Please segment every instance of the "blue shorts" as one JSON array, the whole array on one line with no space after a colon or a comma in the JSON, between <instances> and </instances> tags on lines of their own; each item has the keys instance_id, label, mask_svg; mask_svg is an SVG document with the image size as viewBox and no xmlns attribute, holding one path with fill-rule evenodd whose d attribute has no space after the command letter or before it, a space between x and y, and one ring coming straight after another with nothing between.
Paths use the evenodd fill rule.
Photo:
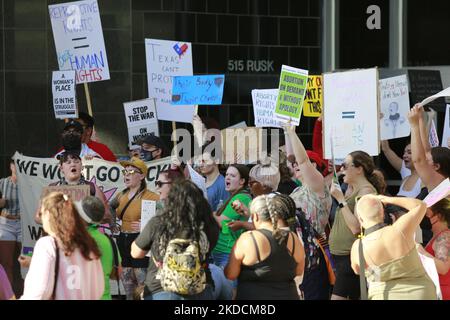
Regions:
<instances>
[{"instance_id":1,"label":"blue shorts","mask_svg":"<svg viewBox=\"0 0 450 320\"><path fill-rule=\"evenodd\" d=\"M8 218L2 217L0 215L0 241L9 241L22 242L22 232L21 221L20 219L16 220L6 219Z\"/></svg>"}]
</instances>

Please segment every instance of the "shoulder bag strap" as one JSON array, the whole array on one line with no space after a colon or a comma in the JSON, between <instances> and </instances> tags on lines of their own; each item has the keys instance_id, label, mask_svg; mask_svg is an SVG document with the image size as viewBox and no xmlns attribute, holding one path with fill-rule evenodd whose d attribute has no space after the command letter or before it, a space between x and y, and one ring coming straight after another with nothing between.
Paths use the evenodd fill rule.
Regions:
<instances>
[{"instance_id":1,"label":"shoulder bag strap","mask_svg":"<svg viewBox=\"0 0 450 320\"><path fill-rule=\"evenodd\" d=\"M123 219L124 214L126 210L134 199L135 199L136 196L142 192L143 191L138 191L140 192L136 192L132 198L130 199L129 200L124 207L119 215L119 219Z\"/></svg>"},{"instance_id":2,"label":"shoulder bag strap","mask_svg":"<svg viewBox=\"0 0 450 320\"><path fill-rule=\"evenodd\" d=\"M368 299L367 292L367 287L365 275L365 261L363 253L363 250L362 239L360 239L359 248L359 268L360 286L360 290L361 300L366 300Z\"/></svg>"},{"instance_id":3,"label":"shoulder bag strap","mask_svg":"<svg viewBox=\"0 0 450 320\"><path fill-rule=\"evenodd\" d=\"M51 300L55 300L56 290L57 283L59 271L59 249L57 241L54 237L53 239L55 244L56 249L55 252L55 269L54 280L54 284L52 293Z\"/></svg>"}]
</instances>

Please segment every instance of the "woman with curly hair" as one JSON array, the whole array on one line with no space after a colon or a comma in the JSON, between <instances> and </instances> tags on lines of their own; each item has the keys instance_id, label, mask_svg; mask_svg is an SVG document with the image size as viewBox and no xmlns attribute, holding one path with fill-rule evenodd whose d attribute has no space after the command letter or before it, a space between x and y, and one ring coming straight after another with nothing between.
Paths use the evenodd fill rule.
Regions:
<instances>
[{"instance_id":1,"label":"woman with curly hair","mask_svg":"<svg viewBox=\"0 0 450 320\"><path fill-rule=\"evenodd\" d=\"M24 294L20 299L41 300L99 300L104 292L104 280L101 262L99 258L101 254L94 239L87 232L85 225L68 196L59 192L53 192L43 198L40 213L44 231L49 235L39 239L35 245L33 257L25 282Z\"/></svg>"},{"instance_id":2,"label":"woman with curly hair","mask_svg":"<svg viewBox=\"0 0 450 320\"><path fill-rule=\"evenodd\" d=\"M134 258L142 258L151 250L151 257L144 290L144 300L183 300L212 299L212 279L209 270L205 265L212 249L216 244L219 232L219 228L212 215L211 209L201 190L193 182L186 180L177 180L173 182L162 212L150 220L142 232L132 245L131 254ZM195 294L181 294L176 292L164 291L158 275L158 269L162 264L169 242L174 239L183 239L195 241L199 244L199 249L202 268L206 275L206 286L202 292Z\"/></svg>"},{"instance_id":3,"label":"woman with curly hair","mask_svg":"<svg viewBox=\"0 0 450 320\"><path fill-rule=\"evenodd\" d=\"M278 221L281 216L280 212L288 209L275 194L257 196L252 202L250 208L255 229L242 234L234 246L230 255L230 260L225 269L225 274L229 280L238 279L237 294L236 300L265 300L274 299L278 300L299 299L294 278L303 274L305 258L301 242L295 233L278 227Z\"/></svg>"}]
</instances>

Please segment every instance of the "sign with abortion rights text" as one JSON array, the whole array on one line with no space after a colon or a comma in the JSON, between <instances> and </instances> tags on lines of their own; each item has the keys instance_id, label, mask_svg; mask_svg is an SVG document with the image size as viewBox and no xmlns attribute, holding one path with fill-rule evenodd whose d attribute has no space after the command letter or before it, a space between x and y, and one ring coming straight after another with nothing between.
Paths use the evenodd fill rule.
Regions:
<instances>
[{"instance_id":1,"label":"sign with abortion rights text","mask_svg":"<svg viewBox=\"0 0 450 320\"><path fill-rule=\"evenodd\" d=\"M322 114L323 102L322 75L308 75L308 83L304 101L303 106L303 115L307 117L318 117Z\"/></svg>"},{"instance_id":2,"label":"sign with abortion rights text","mask_svg":"<svg viewBox=\"0 0 450 320\"><path fill-rule=\"evenodd\" d=\"M173 77L178 76L193 76L192 55L192 48L191 43L187 42L161 40L153 39L145 39L145 43L147 70L148 94L149 98L156 98L156 107L158 116L158 120L175 121L187 123L191 123L195 112L195 105L185 105L181 108L171 104L172 98Z\"/></svg>"},{"instance_id":3,"label":"sign with abortion rights text","mask_svg":"<svg viewBox=\"0 0 450 320\"><path fill-rule=\"evenodd\" d=\"M152 134L156 136L159 136L158 124L156 112L155 102L155 98L151 98L129 102L125 102L124 105L125 116L128 130L129 142L129 146L136 142L141 138L147 135Z\"/></svg>"},{"instance_id":4,"label":"sign with abortion rights text","mask_svg":"<svg viewBox=\"0 0 450 320\"><path fill-rule=\"evenodd\" d=\"M52 83L53 105L56 119L74 118L78 118L78 112L76 102L76 93L75 88L76 84L75 79L75 71L53 71L52 78Z\"/></svg>"},{"instance_id":5,"label":"sign with abortion rights text","mask_svg":"<svg viewBox=\"0 0 450 320\"><path fill-rule=\"evenodd\" d=\"M252 95L253 106L255 122L255 127L282 127L283 123L274 115L278 94L278 89L255 89L251 91Z\"/></svg>"},{"instance_id":6,"label":"sign with abortion rights text","mask_svg":"<svg viewBox=\"0 0 450 320\"><path fill-rule=\"evenodd\" d=\"M21 215L24 252L30 252L38 238L43 235L43 231L42 226L37 224L34 220L34 216L40 199L44 189L51 183L59 180L61 176L57 160L53 158L37 158L25 156L16 152L13 158L16 166L17 175L19 190L19 199L21 210ZM83 175L85 179L94 183L102 190L105 196L108 201L112 200L117 194L126 187L123 180L122 167L119 163L115 163L95 158L91 160L83 160ZM158 178L161 171L167 170L170 166L172 158L168 157L163 159L147 162L148 172L146 179L147 183L147 187L151 190L155 190L155 182Z\"/></svg>"},{"instance_id":7,"label":"sign with abortion rights text","mask_svg":"<svg viewBox=\"0 0 450 320\"><path fill-rule=\"evenodd\" d=\"M173 78L172 101L172 105L221 105L224 87L224 75L202 75L200 76L177 76Z\"/></svg>"},{"instance_id":8,"label":"sign with abortion rights text","mask_svg":"<svg viewBox=\"0 0 450 320\"><path fill-rule=\"evenodd\" d=\"M379 80L381 117L380 118L380 140L387 140L409 136L410 134L410 126L407 117L410 107L409 97L408 82L406 75L398 76Z\"/></svg>"},{"instance_id":9,"label":"sign with abortion rights text","mask_svg":"<svg viewBox=\"0 0 450 320\"><path fill-rule=\"evenodd\" d=\"M289 122L293 125L299 125L303 103L308 81L308 71L284 65L282 67L279 84L279 91L275 110L275 114L282 122Z\"/></svg>"},{"instance_id":10,"label":"sign with abortion rights text","mask_svg":"<svg viewBox=\"0 0 450 320\"><path fill-rule=\"evenodd\" d=\"M106 80L110 79L109 69L103 36L102 28L97 0L80 1L56 4L48 6L55 44L59 68L59 70L76 70L76 84Z\"/></svg>"},{"instance_id":11,"label":"sign with abortion rights text","mask_svg":"<svg viewBox=\"0 0 450 320\"><path fill-rule=\"evenodd\" d=\"M323 74L324 96L324 110L323 114L324 118L323 140L325 159L332 159L331 144L333 140L333 151L334 157L338 159L345 158L351 151L361 150L366 152L370 155L374 156L379 154L379 115L378 92L378 70L376 68L330 73Z\"/></svg>"}]
</instances>

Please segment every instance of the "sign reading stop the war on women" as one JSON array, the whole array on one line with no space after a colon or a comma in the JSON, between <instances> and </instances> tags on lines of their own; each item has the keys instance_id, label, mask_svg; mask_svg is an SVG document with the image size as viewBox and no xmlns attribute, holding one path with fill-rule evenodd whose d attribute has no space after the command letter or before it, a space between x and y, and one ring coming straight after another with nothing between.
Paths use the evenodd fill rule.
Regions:
<instances>
[{"instance_id":1,"label":"sign reading stop the war on women","mask_svg":"<svg viewBox=\"0 0 450 320\"><path fill-rule=\"evenodd\" d=\"M279 92L275 111L275 115L283 122L289 122L294 125L299 125L303 102L306 90L308 78L308 71L306 70L290 67L291 66L282 65L279 86Z\"/></svg>"},{"instance_id":2,"label":"sign reading stop the war on women","mask_svg":"<svg viewBox=\"0 0 450 320\"><path fill-rule=\"evenodd\" d=\"M140 139L145 136L151 134L159 136L158 123L157 115L156 114L155 99L144 99L131 102L124 102L124 108L127 126L128 127L129 143L130 146L135 143Z\"/></svg>"},{"instance_id":3,"label":"sign reading stop the war on women","mask_svg":"<svg viewBox=\"0 0 450 320\"><path fill-rule=\"evenodd\" d=\"M53 71L52 78L52 85L53 103L55 115L55 119L78 118L78 113L76 103L75 80L75 71Z\"/></svg>"},{"instance_id":4,"label":"sign reading stop the war on women","mask_svg":"<svg viewBox=\"0 0 450 320\"><path fill-rule=\"evenodd\" d=\"M172 105L219 105L222 101L224 86L224 75L202 75L200 76L177 76L173 78L172 101Z\"/></svg>"},{"instance_id":5,"label":"sign reading stop the war on women","mask_svg":"<svg viewBox=\"0 0 450 320\"><path fill-rule=\"evenodd\" d=\"M318 117L322 114L323 102L322 75L310 75L308 78L308 84L303 105L303 115L307 117Z\"/></svg>"},{"instance_id":6,"label":"sign reading stop the war on women","mask_svg":"<svg viewBox=\"0 0 450 320\"><path fill-rule=\"evenodd\" d=\"M55 44L59 68L59 70L76 70L76 83L85 83L110 79L109 69L105 47L97 0L80 1L56 4L48 6Z\"/></svg>"},{"instance_id":7,"label":"sign reading stop the war on women","mask_svg":"<svg viewBox=\"0 0 450 320\"><path fill-rule=\"evenodd\" d=\"M148 91L149 98L156 98L156 104L158 120L173 121L191 123L195 112L195 106L191 105L186 105L180 108L171 104L172 98L173 77L178 76L189 76L193 75L192 57L192 47L190 42L171 41L152 39L145 39Z\"/></svg>"}]
</instances>

